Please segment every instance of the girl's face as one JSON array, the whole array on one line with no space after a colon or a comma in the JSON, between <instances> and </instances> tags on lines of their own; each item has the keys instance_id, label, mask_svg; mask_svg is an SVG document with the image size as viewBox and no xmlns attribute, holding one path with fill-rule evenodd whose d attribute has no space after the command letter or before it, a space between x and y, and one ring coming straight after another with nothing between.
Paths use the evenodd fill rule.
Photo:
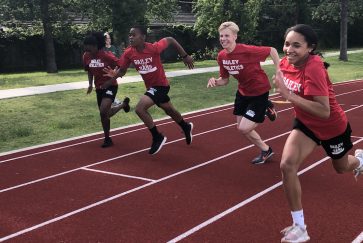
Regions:
<instances>
[{"instance_id":1,"label":"girl's face","mask_svg":"<svg viewBox=\"0 0 363 243\"><path fill-rule=\"evenodd\" d=\"M286 56L289 63L297 67L302 65L306 62L308 57L309 57L310 53L313 49L312 47L309 47L303 35L294 31L290 31L287 35L284 43L283 50Z\"/></svg>"},{"instance_id":2,"label":"girl's face","mask_svg":"<svg viewBox=\"0 0 363 243\"><path fill-rule=\"evenodd\" d=\"M141 46L143 45L145 41L145 37L141 32L139 29L135 28L131 28L129 34L129 41L131 46L136 47Z\"/></svg>"},{"instance_id":3,"label":"girl's face","mask_svg":"<svg viewBox=\"0 0 363 243\"><path fill-rule=\"evenodd\" d=\"M236 44L237 36L238 35L234 33L228 28L226 28L219 31L219 38L221 46L225 49L229 51L232 51L234 48Z\"/></svg>"}]
</instances>

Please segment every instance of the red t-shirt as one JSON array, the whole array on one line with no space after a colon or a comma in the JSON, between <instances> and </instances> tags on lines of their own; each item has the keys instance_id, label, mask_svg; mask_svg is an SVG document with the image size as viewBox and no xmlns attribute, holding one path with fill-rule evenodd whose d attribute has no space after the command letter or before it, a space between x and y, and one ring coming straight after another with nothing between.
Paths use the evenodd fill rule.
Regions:
<instances>
[{"instance_id":1,"label":"red t-shirt","mask_svg":"<svg viewBox=\"0 0 363 243\"><path fill-rule=\"evenodd\" d=\"M328 74L320 57L315 55L310 55L306 64L302 68L297 68L289 64L285 56L280 63L280 68L283 73L285 86L296 94L308 100L313 100L313 96L329 96L330 112L330 117L327 119L317 117L307 112L296 106L294 107L296 118L300 120L305 125L321 140L327 140L342 134L345 130L347 126L347 118L344 111L338 103L336 99L332 84L329 78Z\"/></svg>"},{"instance_id":2,"label":"red t-shirt","mask_svg":"<svg viewBox=\"0 0 363 243\"><path fill-rule=\"evenodd\" d=\"M91 56L90 52L85 52L83 56L83 62L85 70L90 72L94 77L94 80L96 89L99 89L101 85L105 83L105 82L111 78L103 76L105 73L103 72L103 68L110 66L111 68L115 68L117 64L118 59L111 53L107 51L99 50L95 56ZM113 85L117 85L116 79L113 83Z\"/></svg>"},{"instance_id":3,"label":"red t-shirt","mask_svg":"<svg viewBox=\"0 0 363 243\"><path fill-rule=\"evenodd\" d=\"M127 69L132 62L135 68L143 78L145 85L147 89L154 86L169 86L169 82L165 76L165 72L162 65L160 55L161 52L168 47L168 43L166 37L157 42L153 43L144 42L145 48L140 52L137 51L136 48L131 46L126 49L124 53L121 57L117 65L123 69Z\"/></svg>"},{"instance_id":4,"label":"red t-shirt","mask_svg":"<svg viewBox=\"0 0 363 243\"><path fill-rule=\"evenodd\" d=\"M260 46L254 46L242 44L237 44L235 48L231 53L227 53L225 49L219 52L217 59L220 69L220 77L227 78L231 75L238 80L238 89L241 94L247 96L258 96L263 94L269 91L271 87L269 80L265 72L261 67L260 62L265 61L268 56L269 56L271 49L270 47Z\"/></svg>"}]
</instances>

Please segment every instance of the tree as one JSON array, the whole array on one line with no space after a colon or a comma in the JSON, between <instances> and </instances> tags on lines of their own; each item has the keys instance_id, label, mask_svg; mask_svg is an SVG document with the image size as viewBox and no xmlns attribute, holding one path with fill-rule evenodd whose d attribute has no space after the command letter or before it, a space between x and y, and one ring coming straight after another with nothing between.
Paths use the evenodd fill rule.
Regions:
<instances>
[{"instance_id":1,"label":"tree","mask_svg":"<svg viewBox=\"0 0 363 243\"><path fill-rule=\"evenodd\" d=\"M112 31L116 42L126 42L129 30L130 27L135 24L147 24L151 19L171 20L173 15L177 9L177 0L121 0L104 0L100 5L98 0L80 0L80 8L83 14L86 18L91 20L88 25L88 29L108 31Z\"/></svg>"},{"instance_id":2,"label":"tree","mask_svg":"<svg viewBox=\"0 0 363 243\"><path fill-rule=\"evenodd\" d=\"M348 0L341 0L341 5L340 18L341 16L340 25L340 52L339 59L343 61L348 61L347 48L347 37L348 29L347 31L348 25Z\"/></svg>"},{"instance_id":3,"label":"tree","mask_svg":"<svg viewBox=\"0 0 363 243\"><path fill-rule=\"evenodd\" d=\"M330 23L336 24L340 23L340 53L339 60L348 60L347 54L348 32L348 26L353 24L357 21L362 20L363 16L363 1L359 0L324 0L319 2L317 6L313 12L313 19L322 21L325 26Z\"/></svg>"},{"instance_id":4,"label":"tree","mask_svg":"<svg viewBox=\"0 0 363 243\"><path fill-rule=\"evenodd\" d=\"M217 36L217 30L219 25L223 22L228 21L232 21L239 25L240 31L238 36L242 37L245 41L252 40L255 34L255 29L251 24L251 18L254 18L247 11L246 5L250 1L232 0L197 0L193 8L197 18L194 28L199 35L207 34L209 38L213 38Z\"/></svg>"},{"instance_id":5,"label":"tree","mask_svg":"<svg viewBox=\"0 0 363 243\"><path fill-rule=\"evenodd\" d=\"M46 60L45 61L46 71L49 73L54 73L58 71L56 61L54 43L55 32L71 21L70 13L74 12L74 1L70 0L0 0L0 20L7 27L9 27L11 34L20 38L24 38L28 36L41 35L43 36Z\"/></svg>"}]
</instances>

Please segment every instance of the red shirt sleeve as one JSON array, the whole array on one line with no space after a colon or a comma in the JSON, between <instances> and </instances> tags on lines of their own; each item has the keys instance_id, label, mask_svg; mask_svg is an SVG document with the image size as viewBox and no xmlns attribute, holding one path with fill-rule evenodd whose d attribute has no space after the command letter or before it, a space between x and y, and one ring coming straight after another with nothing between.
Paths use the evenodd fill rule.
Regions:
<instances>
[{"instance_id":1,"label":"red shirt sleeve","mask_svg":"<svg viewBox=\"0 0 363 243\"><path fill-rule=\"evenodd\" d=\"M268 56L269 56L271 51L271 47L263 46L258 46L248 45L244 45L246 46L247 54L248 55L247 58L249 61L250 62L261 62L265 61Z\"/></svg>"},{"instance_id":2,"label":"red shirt sleeve","mask_svg":"<svg viewBox=\"0 0 363 243\"><path fill-rule=\"evenodd\" d=\"M169 44L166 38L163 38L157 42L153 43L153 45L156 49L157 53L159 54L169 46Z\"/></svg>"},{"instance_id":3,"label":"red shirt sleeve","mask_svg":"<svg viewBox=\"0 0 363 243\"><path fill-rule=\"evenodd\" d=\"M313 61L308 64L305 69L304 82L304 95L313 96L329 96L329 90L327 80L327 73L325 68L322 62L320 61Z\"/></svg>"},{"instance_id":4,"label":"red shirt sleeve","mask_svg":"<svg viewBox=\"0 0 363 243\"><path fill-rule=\"evenodd\" d=\"M124 53L122 54L120 58L117 62L117 66L121 68L122 69L126 69L130 66L131 62L130 56L131 52L131 49L126 49Z\"/></svg>"}]
</instances>

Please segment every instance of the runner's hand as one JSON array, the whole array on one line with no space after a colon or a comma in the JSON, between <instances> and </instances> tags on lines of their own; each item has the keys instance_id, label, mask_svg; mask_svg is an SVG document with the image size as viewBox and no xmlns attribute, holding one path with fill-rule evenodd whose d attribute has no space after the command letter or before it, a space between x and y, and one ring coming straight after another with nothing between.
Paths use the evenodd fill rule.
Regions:
<instances>
[{"instance_id":1,"label":"runner's hand","mask_svg":"<svg viewBox=\"0 0 363 243\"><path fill-rule=\"evenodd\" d=\"M193 58L189 55L188 55L184 57L183 60L183 61L186 66L188 66L189 69L193 69L194 67L194 62Z\"/></svg>"},{"instance_id":2,"label":"runner's hand","mask_svg":"<svg viewBox=\"0 0 363 243\"><path fill-rule=\"evenodd\" d=\"M102 75L108 77L113 78L117 76L120 69L120 68L116 66L113 70L110 66L105 67L107 68L103 68L103 72L106 73Z\"/></svg>"},{"instance_id":3,"label":"runner's hand","mask_svg":"<svg viewBox=\"0 0 363 243\"><path fill-rule=\"evenodd\" d=\"M218 86L217 85L216 79L213 77L209 79L207 86L207 88L214 87Z\"/></svg>"}]
</instances>

